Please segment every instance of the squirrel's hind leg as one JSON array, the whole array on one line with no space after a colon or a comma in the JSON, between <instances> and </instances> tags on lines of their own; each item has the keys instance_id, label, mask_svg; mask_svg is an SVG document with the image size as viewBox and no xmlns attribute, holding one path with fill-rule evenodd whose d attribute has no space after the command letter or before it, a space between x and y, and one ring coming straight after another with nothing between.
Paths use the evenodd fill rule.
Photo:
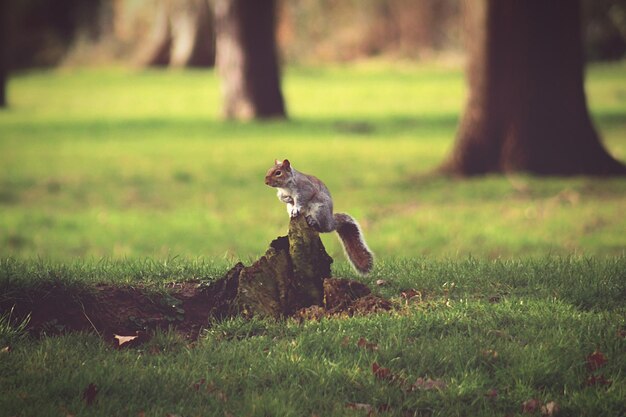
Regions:
<instances>
[{"instance_id":1,"label":"squirrel's hind leg","mask_svg":"<svg viewBox=\"0 0 626 417\"><path fill-rule=\"evenodd\" d=\"M333 218L331 209L326 205L322 204L318 204L311 207L306 217L307 223L313 228L319 232L324 233L330 232L335 230L334 220Z\"/></svg>"}]
</instances>

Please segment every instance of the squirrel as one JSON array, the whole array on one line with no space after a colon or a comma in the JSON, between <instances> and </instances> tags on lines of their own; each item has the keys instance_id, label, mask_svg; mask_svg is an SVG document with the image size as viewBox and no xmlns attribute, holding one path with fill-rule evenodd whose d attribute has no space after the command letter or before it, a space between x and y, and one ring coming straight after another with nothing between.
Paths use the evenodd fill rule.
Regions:
<instances>
[{"instance_id":1,"label":"squirrel","mask_svg":"<svg viewBox=\"0 0 626 417\"><path fill-rule=\"evenodd\" d=\"M286 203L289 216L293 218L300 214L304 215L308 225L317 231L323 233L337 231L348 259L356 271L362 275L369 273L373 267L373 254L365 242L360 226L354 218L344 213L333 213L333 202L330 192L323 182L314 176L301 173L292 167L288 159L281 161L276 160L274 165L267 172L265 179L265 184L278 189L277 194L280 201Z\"/></svg>"}]
</instances>

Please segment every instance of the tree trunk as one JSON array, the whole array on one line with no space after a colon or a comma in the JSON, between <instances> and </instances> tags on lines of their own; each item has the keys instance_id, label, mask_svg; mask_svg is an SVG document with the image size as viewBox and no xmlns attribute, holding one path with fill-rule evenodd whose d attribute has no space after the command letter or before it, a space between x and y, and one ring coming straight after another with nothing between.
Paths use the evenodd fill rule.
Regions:
<instances>
[{"instance_id":1,"label":"tree trunk","mask_svg":"<svg viewBox=\"0 0 626 417\"><path fill-rule=\"evenodd\" d=\"M275 36L276 10L274 0L214 0L214 9L216 29L216 43L217 49L216 64L221 77L224 107L223 112L225 117L229 119L279 118L286 117L284 102L280 86L278 55Z\"/></svg>"},{"instance_id":2,"label":"tree trunk","mask_svg":"<svg viewBox=\"0 0 626 417\"><path fill-rule=\"evenodd\" d=\"M215 42L212 24L212 18L207 0L187 0L185 7L180 7L172 17L171 21L173 40L171 52L170 65L174 67L211 67L214 65L215 49Z\"/></svg>"},{"instance_id":3,"label":"tree trunk","mask_svg":"<svg viewBox=\"0 0 626 417\"><path fill-rule=\"evenodd\" d=\"M474 175L495 172L523 171L543 175L605 175L626 174L626 168L608 154L602 145L588 113L583 83L583 58L581 38L579 1L566 0L526 0L522 1L476 0L466 5L470 22L468 37L469 66L468 71L469 97L450 159L443 166L443 171L457 175Z\"/></svg>"},{"instance_id":4,"label":"tree trunk","mask_svg":"<svg viewBox=\"0 0 626 417\"><path fill-rule=\"evenodd\" d=\"M10 39L9 32L9 5L7 0L0 0L0 108L3 108L7 106L7 88L9 69L9 43Z\"/></svg>"},{"instance_id":5,"label":"tree trunk","mask_svg":"<svg viewBox=\"0 0 626 417\"><path fill-rule=\"evenodd\" d=\"M249 267L243 268L238 276L237 304L243 313L278 318L290 315L300 309L314 305L323 305L323 280L331 276L330 266L333 260L326 252L317 232L309 226L302 215L290 220L288 236L279 237L272 242L266 254Z\"/></svg>"},{"instance_id":6,"label":"tree trunk","mask_svg":"<svg viewBox=\"0 0 626 417\"><path fill-rule=\"evenodd\" d=\"M182 1L160 0L157 12L151 40L145 50L141 52L139 60L140 65L151 66L194 67L210 67L214 66L215 50L215 41L212 26L212 17L206 0L186 0Z\"/></svg>"},{"instance_id":7,"label":"tree trunk","mask_svg":"<svg viewBox=\"0 0 626 417\"><path fill-rule=\"evenodd\" d=\"M156 14L152 31L151 39L145 49L140 50L138 61L140 66L155 67L164 67L169 64L172 39L168 8L166 2L160 2Z\"/></svg>"}]
</instances>

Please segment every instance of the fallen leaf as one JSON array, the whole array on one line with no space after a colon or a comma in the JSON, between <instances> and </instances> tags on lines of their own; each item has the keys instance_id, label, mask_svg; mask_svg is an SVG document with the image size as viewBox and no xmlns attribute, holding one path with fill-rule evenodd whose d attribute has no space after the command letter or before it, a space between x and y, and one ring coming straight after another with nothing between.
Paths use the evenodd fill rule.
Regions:
<instances>
[{"instance_id":1,"label":"fallen leaf","mask_svg":"<svg viewBox=\"0 0 626 417\"><path fill-rule=\"evenodd\" d=\"M588 370L593 371L599 369L607 363L607 358L603 353L596 349L594 352L587 356L586 361Z\"/></svg>"},{"instance_id":2,"label":"fallen leaf","mask_svg":"<svg viewBox=\"0 0 626 417\"><path fill-rule=\"evenodd\" d=\"M72 412L68 410L65 406L62 405L59 407L61 412L62 413L66 416L64 417L74 417L76 416L75 413Z\"/></svg>"},{"instance_id":3,"label":"fallen leaf","mask_svg":"<svg viewBox=\"0 0 626 417\"><path fill-rule=\"evenodd\" d=\"M372 371L375 377L380 380L392 380L393 376L390 369L382 367L376 362L375 361L372 365Z\"/></svg>"},{"instance_id":4,"label":"fallen leaf","mask_svg":"<svg viewBox=\"0 0 626 417\"><path fill-rule=\"evenodd\" d=\"M541 414L544 416L555 416L560 410L560 409L557 403L553 401L551 401L542 406L541 409Z\"/></svg>"},{"instance_id":5,"label":"fallen leaf","mask_svg":"<svg viewBox=\"0 0 626 417\"><path fill-rule=\"evenodd\" d=\"M368 342L365 338L361 337L360 337L357 343L357 347L368 349L366 350L377 351L378 349L378 345L374 343L370 342Z\"/></svg>"},{"instance_id":6,"label":"fallen leaf","mask_svg":"<svg viewBox=\"0 0 626 417\"><path fill-rule=\"evenodd\" d=\"M387 281L382 279L378 279L376 282L376 285L379 286L383 286L387 284Z\"/></svg>"},{"instance_id":7,"label":"fallen leaf","mask_svg":"<svg viewBox=\"0 0 626 417\"><path fill-rule=\"evenodd\" d=\"M11 351L11 347L9 346L7 346L0 349L0 353L10 353Z\"/></svg>"},{"instance_id":8,"label":"fallen leaf","mask_svg":"<svg viewBox=\"0 0 626 417\"><path fill-rule=\"evenodd\" d=\"M193 386L192 386L195 391L199 391L199 390L206 381L205 378L203 378L193 384Z\"/></svg>"},{"instance_id":9,"label":"fallen leaf","mask_svg":"<svg viewBox=\"0 0 626 417\"><path fill-rule=\"evenodd\" d=\"M535 399L530 399L528 400L523 402L522 405L522 413L527 413L532 414L539 410L541 408L542 404L541 400Z\"/></svg>"},{"instance_id":10,"label":"fallen leaf","mask_svg":"<svg viewBox=\"0 0 626 417\"><path fill-rule=\"evenodd\" d=\"M612 383L612 381L608 379L602 374L597 376L596 375L592 375L587 378L586 385L589 386L601 385L602 386L610 386Z\"/></svg>"},{"instance_id":11,"label":"fallen leaf","mask_svg":"<svg viewBox=\"0 0 626 417\"><path fill-rule=\"evenodd\" d=\"M226 403L228 400L227 394L220 389L218 387L213 381L206 383L206 392L210 394L222 402ZM197 383L198 389L206 382L202 379L195 384L194 385L194 389Z\"/></svg>"},{"instance_id":12,"label":"fallen leaf","mask_svg":"<svg viewBox=\"0 0 626 417\"><path fill-rule=\"evenodd\" d=\"M228 398L227 394L220 390L217 390L215 395L219 401L224 402L224 403L228 401Z\"/></svg>"},{"instance_id":13,"label":"fallen leaf","mask_svg":"<svg viewBox=\"0 0 626 417\"><path fill-rule=\"evenodd\" d=\"M494 399L498 397L498 390L494 388L495 389L491 389L484 394L485 397L490 399Z\"/></svg>"},{"instance_id":14,"label":"fallen leaf","mask_svg":"<svg viewBox=\"0 0 626 417\"><path fill-rule=\"evenodd\" d=\"M484 350L482 351L482 355L485 359L494 360L498 358L499 357L499 353L497 351L490 349L486 350Z\"/></svg>"},{"instance_id":15,"label":"fallen leaf","mask_svg":"<svg viewBox=\"0 0 626 417\"><path fill-rule=\"evenodd\" d=\"M373 414L375 411L374 407L372 405L364 403L352 403L348 402L350 403L346 403L346 408L354 410L364 411L366 412L368 416Z\"/></svg>"},{"instance_id":16,"label":"fallen leaf","mask_svg":"<svg viewBox=\"0 0 626 417\"><path fill-rule=\"evenodd\" d=\"M416 297L419 301L420 300L422 299L422 295L420 291L413 289L409 289L411 290L401 292L401 297L405 299L407 302L412 299Z\"/></svg>"},{"instance_id":17,"label":"fallen leaf","mask_svg":"<svg viewBox=\"0 0 626 417\"><path fill-rule=\"evenodd\" d=\"M92 383L90 383L84 391L83 394L83 398L87 405L90 406L93 404L99 391L96 385Z\"/></svg>"},{"instance_id":18,"label":"fallen leaf","mask_svg":"<svg viewBox=\"0 0 626 417\"><path fill-rule=\"evenodd\" d=\"M419 377L411 386L411 390L441 390L445 389L448 385L444 381L440 379L436 379L426 378Z\"/></svg>"},{"instance_id":19,"label":"fallen leaf","mask_svg":"<svg viewBox=\"0 0 626 417\"><path fill-rule=\"evenodd\" d=\"M115 334L114 337L118 342L118 347L120 347L138 338L138 335L131 336L127 336L119 335Z\"/></svg>"},{"instance_id":20,"label":"fallen leaf","mask_svg":"<svg viewBox=\"0 0 626 417\"><path fill-rule=\"evenodd\" d=\"M143 411L139 411L137 415L137 417L145 417L146 415L145 416L145 411L141 410Z\"/></svg>"}]
</instances>

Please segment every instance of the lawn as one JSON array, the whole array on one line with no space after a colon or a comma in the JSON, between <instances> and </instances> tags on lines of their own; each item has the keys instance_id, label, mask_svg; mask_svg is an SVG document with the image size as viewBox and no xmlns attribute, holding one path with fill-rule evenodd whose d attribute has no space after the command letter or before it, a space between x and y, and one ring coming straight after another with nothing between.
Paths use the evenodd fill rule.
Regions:
<instances>
[{"instance_id":1,"label":"lawn","mask_svg":"<svg viewBox=\"0 0 626 417\"><path fill-rule=\"evenodd\" d=\"M276 158L289 158L297 169L322 177L334 195L336 210L349 212L361 222L370 246L379 257L402 256L508 258L549 254L611 256L624 253L626 222L626 181L582 178L544 180L526 176L490 177L461 181L429 175L445 157L452 143L465 90L461 71L457 68L363 64L349 67L289 69L285 76L285 93L291 117L289 122L227 123L219 120L219 84L213 72L131 72L127 70L74 70L28 73L12 78L9 89L12 108L0 114L0 256L39 257L64 261L79 258L166 257L248 259L261 255L270 239L286 230L286 212L273 191L263 184L263 175ZM590 107L608 148L618 158L626 161L626 66L619 65L591 67L588 85ZM343 259L334 235L323 236L332 256Z\"/></svg>"},{"instance_id":2,"label":"lawn","mask_svg":"<svg viewBox=\"0 0 626 417\"><path fill-rule=\"evenodd\" d=\"M19 323L8 326L8 312L0 322L0 387L0 416L235 416L446 416L541 415L541 404L548 415L573 416L622 416L626 408L626 311L623 300L626 293L626 257L611 260L565 259L479 261L475 259L442 261L407 259L382 264L375 275L364 279L378 293L393 300L395 311L364 316L327 318L316 321L243 319L239 317L213 323L195 340L187 340L173 331L159 331L147 343L117 350L93 333L71 333L34 339L20 330ZM212 281L218 272L211 264L174 260L166 264L127 261L52 266L44 263L11 261L1 264L2 301L8 296L18 303L35 287L51 289L49 283L72 290L75 298L85 297L84 283L104 282L133 287L191 280ZM377 288L373 281L385 277L386 284ZM53 333L61 323L51 321L48 328ZM549 414L547 406L555 406L561 411Z\"/></svg>"},{"instance_id":3,"label":"lawn","mask_svg":"<svg viewBox=\"0 0 626 417\"><path fill-rule=\"evenodd\" d=\"M69 69L15 75L9 85L10 108L0 115L0 416L336 416L490 416L495 415L626 416L626 179L540 178L525 175L491 176L465 180L438 177L432 173L450 149L466 91L459 67L369 62L346 66L286 69L284 84L290 121L236 123L219 120L219 81L211 71L133 71L125 69ZM392 312L308 321L233 318L209 323L197 338L189 339L174 330L160 330L144 344L117 349L96 334L70 332L52 318L36 336L24 329L29 321L11 311L12 304L52 301L52 289L63 291L80 306L99 284L148 292L155 302L177 303L166 293L180 283L209 286L239 260L249 264L263 253L271 239L287 232L287 213L262 178L274 159L287 157L297 169L322 177L333 193L336 209L357 217L377 258L373 274L358 278L345 261L335 236L323 235L336 276L361 280L394 305ZM620 160L626 160L626 65L620 64L590 66L586 85L591 113L608 149Z\"/></svg>"}]
</instances>

